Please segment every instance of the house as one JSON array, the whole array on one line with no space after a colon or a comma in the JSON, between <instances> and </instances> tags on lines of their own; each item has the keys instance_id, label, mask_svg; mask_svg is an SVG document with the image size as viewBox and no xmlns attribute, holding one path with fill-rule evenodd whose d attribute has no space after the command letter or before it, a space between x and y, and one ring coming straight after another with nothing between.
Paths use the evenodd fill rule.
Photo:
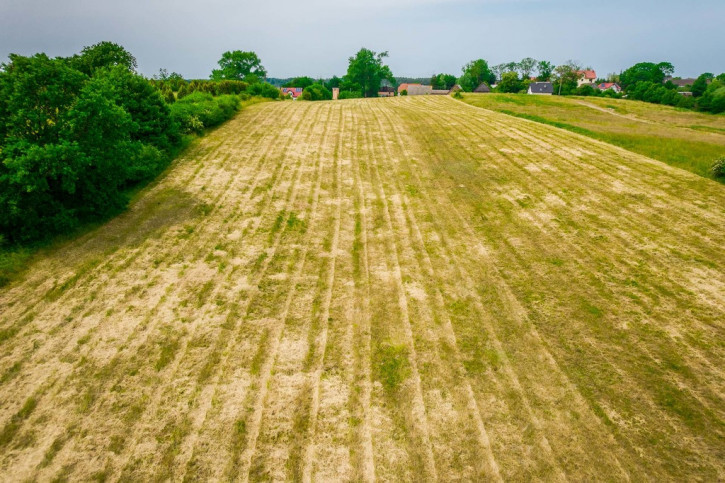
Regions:
<instances>
[{"instance_id":1,"label":"house","mask_svg":"<svg viewBox=\"0 0 725 483\"><path fill-rule=\"evenodd\" d=\"M587 84L593 84L596 80L597 76L595 70L580 70L576 72L577 76L577 87Z\"/></svg>"},{"instance_id":2,"label":"house","mask_svg":"<svg viewBox=\"0 0 725 483\"><path fill-rule=\"evenodd\" d=\"M530 84L527 93L535 95L553 95L553 86L551 82L535 82Z\"/></svg>"},{"instance_id":3,"label":"house","mask_svg":"<svg viewBox=\"0 0 725 483\"><path fill-rule=\"evenodd\" d=\"M491 91L490 87L485 83L482 83L472 92L477 93L490 93Z\"/></svg>"},{"instance_id":4,"label":"house","mask_svg":"<svg viewBox=\"0 0 725 483\"><path fill-rule=\"evenodd\" d=\"M691 78L675 78L667 77L664 82L671 82L675 85L679 87L684 87L693 85L696 80L697 79Z\"/></svg>"},{"instance_id":5,"label":"house","mask_svg":"<svg viewBox=\"0 0 725 483\"><path fill-rule=\"evenodd\" d=\"M595 87L602 91L608 90L612 90L616 93L621 93L622 91L621 87L616 83L611 83L607 82L605 83L601 83Z\"/></svg>"},{"instance_id":6,"label":"house","mask_svg":"<svg viewBox=\"0 0 725 483\"><path fill-rule=\"evenodd\" d=\"M459 92L463 90L461 86L459 84L455 84L449 91L450 93Z\"/></svg>"},{"instance_id":7,"label":"house","mask_svg":"<svg viewBox=\"0 0 725 483\"><path fill-rule=\"evenodd\" d=\"M432 89L430 93L432 95L448 95L450 92L450 90L444 89Z\"/></svg>"},{"instance_id":8,"label":"house","mask_svg":"<svg viewBox=\"0 0 725 483\"><path fill-rule=\"evenodd\" d=\"M431 85L412 84L408 84L407 90L408 96L425 95L431 95L433 90Z\"/></svg>"},{"instance_id":9,"label":"house","mask_svg":"<svg viewBox=\"0 0 725 483\"><path fill-rule=\"evenodd\" d=\"M303 90L303 88L293 87L282 87L281 89L283 96L288 96L295 100L302 94Z\"/></svg>"},{"instance_id":10,"label":"house","mask_svg":"<svg viewBox=\"0 0 725 483\"><path fill-rule=\"evenodd\" d=\"M394 97L396 92L395 88L391 86L381 86L379 89L378 93L378 97Z\"/></svg>"},{"instance_id":11,"label":"house","mask_svg":"<svg viewBox=\"0 0 725 483\"><path fill-rule=\"evenodd\" d=\"M418 86L421 84L415 84L403 83L399 85L397 89L398 93L398 95L402 95L403 90L404 91L407 91L409 86Z\"/></svg>"}]
</instances>

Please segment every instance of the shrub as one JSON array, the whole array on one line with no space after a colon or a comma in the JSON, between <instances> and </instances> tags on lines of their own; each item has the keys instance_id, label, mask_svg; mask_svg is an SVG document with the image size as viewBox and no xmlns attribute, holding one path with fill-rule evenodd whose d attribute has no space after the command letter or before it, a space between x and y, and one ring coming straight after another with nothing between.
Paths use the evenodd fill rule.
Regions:
<instances>
[{"instance_id":1,"label":"shrub","mask_svg":"<svg viewBox=\"0 0 725 483\"><path fill-rule=\"evenodd\" d=\"M248 93L253 96L259 96L272 99L276 99L280 98L280 90L276 87L268 83L260 83L251 84L247 90Z\"/></svg>"},{"instance_id":2,"label":"shrub","mask_svg":"<svg viewBox=\"0 0 725 483\"><path fill-rule=\"evenodd\" d=\"M714 162L710 169L711 174L715 178L721 178L725 177L725 156L721 156Z\"/></svg>"},{"instance_id":3,"label":"shrub","mask_svg":"<svg viewBox=\"0 0 725 483\"><path fill-rule=\"evenodd\" d=\"M215 127L231 117L239 109L239 97L232 95L224 95L215 97L208 93L198 92L194 92L179 100L171 106L171 114L173 119L179 123L182 132L187 133L200 133L206 128Z\"/></svg>"},{"instance_id":4,"label":"shrub","mask_svg":"<svg viewBox=\"0 0 725 483\"><path fill-rule=\"evenodd\" d=\"M362 98L362 92L360 91L340 91L339 96L338 94L338 99L342 100L347 99Z\"/></svg>"},{"instance_id":5,"label":"shrub","mask_svg":"<svg viewBox=\"0 0 725 483\"><path fill-rule=\"evenodd\" d=\"M320 84L313 84L309 86L304 88L302 95L302 99L311 101L328 100L332 100L332 93L324 86Z\"/></svg>"}]
</instances>

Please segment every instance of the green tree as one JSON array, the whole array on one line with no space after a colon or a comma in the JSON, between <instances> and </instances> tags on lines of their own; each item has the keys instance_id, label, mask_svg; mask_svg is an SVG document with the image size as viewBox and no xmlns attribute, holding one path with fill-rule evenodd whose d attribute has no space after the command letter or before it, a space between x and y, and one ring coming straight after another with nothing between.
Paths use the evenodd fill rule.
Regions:
<instances>
[{"instance_id":1,"label":"green tree","mask_svg":"<svg viewBox=\"0 0 725 483\"><path fill-rule=\"evenodd\" d=\"M267 72L261 64L259 57L253 52L237 51L226 51L218 62L219 68L212 71L211 80L242 80L250 84L253 84L267 77Z\"/></svg>"},{"instance_id":2,"label":"green tree","mask_svg":"<svg viewBox=\"0 0 725 483\"><path fill-rule=\"evenodd\" d=\"M302 99L311 101L328 100L332 100L332 94L323 84L315 83L304 88L302 95Z\"/></svg>"},{"instance_id":3,"label":"green tree","mask_svg":"<svg viewBox=\"0 0 725 483\"><path fill-rule=\"evenodd\" d=\"M622 72L620 75L620 85L626 90L628 90L640 82L651 82L657 84L662 84L666 76L674 74L674 68L672 64L667 62L661 62L657 64L649 62L638 63Z\"/></svg>"},{"instance_id":4,"label":"green tree","mask_svg":"<svg viewBox=\"0 0 725 483\"><path fill-rule=\"evenodd\" d=\"M692 93L693 97L698 97L702 96L705 92L707 88L709 83L714 79L714 75L711 73L705 73L700 75L692 85Z\"/></svg>"},{"instance_id":5,"label":"green tree","mask_svg":"<svg viewBox=\"0 0 725 483\"><path fill-rule=\"evenodd\" d=\"M555 67L551 62L542 60L538 62L537 66L538 74L537 80L542 82L546 82L550 81Z\"/></svg>"},{"instance_id":6,"label":"green tree","mask_svg":"<svg viewBox=\"0 0 725 483\"><path fill-rule=\"evenodd\" d=\"M80 54L70 58L69 61L73 67L90 76L98 69L108 67L120 66L131 72L135 72L137 68L137 62L134 56L121 46L112 42L107 41L103 41L91 46L84 47Z\"/></svg>"},{"instance_id":7,"label":"green tree","mask_svg":"<svg viewBox=\"0 0 725 483\"><path fill-rule=\"evenodd\" d=\"M529 79L535 70L537 66L537 61L531 57L527 57L523 59L518 63L518 69L521 74L522 79Z\"/></svg>"},{"instance_id":8,"label":"green tree","mask_svg":"<svg viewBox=\"0 0 725 483\"><path fill-rule=\"evenodd\" d=\"M581 66L574 61L570 60L564 64L557 66L554 70L556 76L554 80L554 86L555 92L559 95L570 95L574 93L577 87L578 76L577 71L581 70Z\"/></svg>"},{"instance_id":9,"label":"green tree","mask_svg":"<svg viewBox=\"0 0 725 483\"><path fill-rule=\"evenodd\" d=\"M431 81L430 81L433 89L442 90L449 90L457 83L457 79L454 75L441 73L441 74L431 76Z\"/></svg>"},{"instance_id":10,"label":"green tree","mask_svg":"<svg viewBox=\"0 0 725 483\"><path fill-rule=\"evenodd\" d=\"M376 96L382 80L385 79L394 84L395 79L389 67L382 62L388 56L387 52L378 53L362 47L354 56L349 58L349 64L346 77L349 82L358 86L362 92L364 97L369 97Z\"/></svg>"},{"instance_id":11,"label":"green tree","mask_svg":"<svg viewBox=\"0 0 725 483\"><path fill-rule=\"evenodd\" d=\"M303 89L316 83L315 79L305 76L300 77L296 77L292 79L283 85L283 87L298 87Z\"/></svg>"},{"instance_id":12,"label":"green tree","mask_svg":"<svg viewBox=\"0 0 725 483\"><path fill-rule=\"evenodd\" d=\"M463 67L463 74L459 81L460 84L464 91L471 92L482 83L485 83L489 85L496 81L496 77L485 60L481 59L477 59L470 62Z\"/></svg>"},{"instance_id":13,"label":"green tree","mask_svg":"<svg viewBox=\"0 0 725 483\"><path fill-rule=\"evenodd\" d=\"M523 83L519 78L517 72L507 72L503 74L501 79L497 86L497 91L504 93L516 93L523 89Z\"/></svg>"}]
</instances>

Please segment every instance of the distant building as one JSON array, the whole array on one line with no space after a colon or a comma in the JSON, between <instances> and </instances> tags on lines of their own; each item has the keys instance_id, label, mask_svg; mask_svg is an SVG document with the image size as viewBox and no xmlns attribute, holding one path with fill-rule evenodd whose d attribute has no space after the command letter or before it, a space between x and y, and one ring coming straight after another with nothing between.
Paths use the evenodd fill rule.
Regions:
<instances>
[{"instance_id":1,"label":"distant building","mask_svg":"<svg viewBox=\"0 0 725 483\"><path fill-rule=\"evenodd\" d=\"M617 93L621 93L622 91L621 87L616 83L601 83L595 87L599 88L598 89L603 91L608 90L612 90Z\"/></svg>"},{"instance_id":2,"label":"distant building","mask_svg":"<svg viewBox=\"0 0 725 483\"><path fill-rule=\"evenodd\" d=\"M671 82L675 85L679 87L684 87L693 85L696 80L697 79L691 78L674 78L668 77L670 78L666 78L664 82Z\"/></svg>"},{"instance_id":3,"label":"distant building","mask_svg":"<svg viewBox=\"0 0 725 483\"><path fill-rule=\"evenodd\" d=\"M527 93L535 95L553 95L553 86L551 82L535 82L530 84Z\"/></svg>"},{"instance_id":4,"label":"distant building","mask_svg":"<svg viewBox=\"0 0 725 483\"><path fill-rule=\"evenodd\" d=\"M405 91L407 92L409 86L418 86L421 84L415 84L403 83L399 85L397 89L399 95L402 95L402 92Z\"/></svg>"},{"instance_id":5,"label":"distant building","mask_svg":"<svg viewBox=\"0 0 725 483\"><path fill-rule=\"evenodd\" d=\"M408 96L427 95L431 95L433 90L431 85L412 84L408 84L407 89Z\"/></svg>"},{"instance_id":6,"label":"distant building","mask_svg":"<svg viewBox=\"0 0 725 483\"><path fill-rule=\"evenodd\" d=\"M455 92L459 92L463 90L461 86L459 84L455 84L450 90L449 92L451 93Z\"/></svg>"},{"instance_id":7,"label":"distant building","mask_svg":"<svg viewBox=\"0 0 725 483\"><path fill-rule=\"evenodd\" d=\"M587 84L594 84L597 78L595 70L581 70L576 72L577 76L577 87Z\"/></svg>"},{"instance_id":8,"label":"distant building","mask_svg":"<svg viewBox=\"0 0 725 483\"><path fill-rule=\"evenodd\" d=\"M394 97L396 92L395 88L394 88L390 86L381 86L379 89L378 93L378 97Z\"/></svg>"},{"instance_id":9,"label":"distant building","mask_svg":"<svg viewBox=\"0 0 725 483\"><path fill-rule=\"evenodd\" d=\"M284 96L288 96L295 100L302 94L303 90L303 88L295 87L282 87L281 89L282 93Z\"/></svg>"},{"instance_id":10,"label":"distant building","mask_svg":"<svg viewBox=\"0 0 725 483\"><path fill-rule=\"evenodd\" d=\"M477 93L490 93L491 91L490 87L485 83L482 83L472 92Z\"/></svg>"},{"instance_id":11,"label":"distant building","mask_svg":"<svg viewBox=\"0 0 725 483\"><path fill-rule=\"evenodd\" d=\"M448 95L451 91L447 89L432 89L430 92L431 95Z\"/></svg>"}]
</instances>

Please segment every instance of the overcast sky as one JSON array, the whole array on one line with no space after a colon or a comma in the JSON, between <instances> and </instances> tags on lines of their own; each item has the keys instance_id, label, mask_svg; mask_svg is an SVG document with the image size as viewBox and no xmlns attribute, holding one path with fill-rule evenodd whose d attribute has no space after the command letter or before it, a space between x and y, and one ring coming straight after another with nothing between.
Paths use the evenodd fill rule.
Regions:
<instances>
[{"instance_id":1,"label":"overcast sky","mask_svg":"<svg viewBox=\"0 0 725 483\"><path fill-rule=\"evenodd\" d=\"M463 63L481 57L494 64L516 60L528 56L560 63L571 58L594 68L601 77L641 61L672 61L679 77L695 76L703 72L725 72L725 0L596 0L368 0L356 2L325 0L292 1L288 0L0 0L0 56L5 63L8 53L27 55L42 51L52 56L67 56L103 39L124 45L138 60L140 73L151 75L163 67L189 78L207 78L225 50L251 50L257 52L271 77L303 75L322 77L345 74L348 57L363 45L377 51L388 50L391 70L397 76L425 76L440 72L459 74Z\"/></svg>"}]
</instances>

